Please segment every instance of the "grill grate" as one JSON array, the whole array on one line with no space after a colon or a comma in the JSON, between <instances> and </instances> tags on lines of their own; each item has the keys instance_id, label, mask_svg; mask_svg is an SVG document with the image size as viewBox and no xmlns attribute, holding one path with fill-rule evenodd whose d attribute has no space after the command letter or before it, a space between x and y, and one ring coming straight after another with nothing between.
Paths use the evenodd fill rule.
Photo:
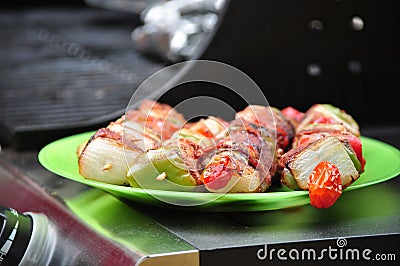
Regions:
<instances>
[{"instance_id":1,"label":"grill grate","mask_svg":"<svg viewBox=\"0 0 400 266\"><path fill-rule=\"evenodd\" d=\"M35 9L22 11L0 11L0 31L2 38L0 45L0 58L2 62L0 66L0 112L2 116L0 123L7 126L14 135L14 143L17 134L50 129L58 130L65 135L71 133L66 129L71 128L84 130L91 124L87 121L99 121L99 118L112 119L110 116L122 113L134 91L147 77L164 67L162 63L141 55L136 51L130 38L130 33L139 23L139 19L132 15L86 7L76 8L62 8ZM42 145L41 141L36 141L35 146ZM4 135L0 143L4 145L5 139ZM61 136L57 135L53 139Z\"/></svg>"}]
</instances>

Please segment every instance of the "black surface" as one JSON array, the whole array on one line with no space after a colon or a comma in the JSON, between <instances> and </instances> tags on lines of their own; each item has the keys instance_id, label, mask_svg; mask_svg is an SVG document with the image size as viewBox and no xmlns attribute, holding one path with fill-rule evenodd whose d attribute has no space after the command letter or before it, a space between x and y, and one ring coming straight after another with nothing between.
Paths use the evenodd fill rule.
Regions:
<instances>
[{"instance_id":1,"label":"black surface","mask_svg":"<svg viewBox=\"0 0 400 266\"><path fill-rule=\"evenodd\" d=\"M353 1L313 0L298 1L294 0L249 1L229 1L218 28L208 45L198 54L198 58L222 61L240 69L254 79L264 93L271 105L280 108L290 105L304 111L313 103L322 102L332 103L352 114L363 127L369 123L390 122L399 124L397 107L399 99L393 95L400 84L400 38L398 32L400 21L398 17L398 1L393 0L375 1L357 0ZM360 31L352 30L350 21L356 15L364 21L364 28ZM307 74L307 67L311 64L318 64L322 71L318 77ZM322 23L322 30L311 30L310 23L313 19ZM359 68L349 67L354 61Z\"/></svg>"},{"instance_id":2,"label":"black surface","mask_svg":"<svg viewBox=\"0 0 400 266\"><path fill-rule=\"evenodd\" d=\"M0 2L0 7L9 8L20 8L18 9L25 8L39 7L41 8L44 6L61 6L59 5L67 6L83 6L85 5L83 0L49 0L37 1L17 0L4 0Z\"/></svg>"},{"instance_id":3,"label":"black surface","mask_svg":"<svg viewBox=\"0 0 400 266\"><path fill-rule=\"evenodd\" d=\"M301 241L317 241L327 239L347 238L357 236L384 235L400 233L400 195L399 190L400 180L395 179L376 185L344 193L336 203L330 209L317 209L309 205L293 208L278 210L254 212L197 212L193 211L162 209L135 204L131 205L148 215L187 242L200 250L224 249L234 247L242 247L267 244L289 243ZM182 214L185 218L185 222L182 222Z\"/></svg>"},{"instance_id":4,"label":"black surface","mask_svg":"<svg viewBox=\"0 0 400 266\"><path fill-rule=\"evenodd\" d=\"M400 234L394 234L390 235L383 235L345 238L337 239L328 239L317 241L309 241L280 244L252 246L237 248L228 248L216 250L210 250L200 251L200 266L223 265L266 265L272 263L275 265L321 265L321 263L334 262L343 265L351 265L358 264L363 265L366 263L380 265L383 263L386 265L397 265L396 262L398 254L397 248L391 243L397 243L400 239Z\"/></svg>"},{"instance_id":5,"label":"black surface","mask_svg":"<svg viewBox=\"0 0 400 266\"><path fill-rule=\"evenodd\" d=\"M14 144L21 149L38 148L51 141L60 137L97 128L122 115L134 91L146 78L163 67L163 63L141 55L135 49L130 37L131 32L140 22L137 15L108 11L82 5L83 6L42 6L20 9L4 9L0 11L0 32L2 39L0 46L0 58L2 62L0 69L0 111L1 115L0 126L7 129L0 134L0 144Z\"/></svg>"}]
</instances>

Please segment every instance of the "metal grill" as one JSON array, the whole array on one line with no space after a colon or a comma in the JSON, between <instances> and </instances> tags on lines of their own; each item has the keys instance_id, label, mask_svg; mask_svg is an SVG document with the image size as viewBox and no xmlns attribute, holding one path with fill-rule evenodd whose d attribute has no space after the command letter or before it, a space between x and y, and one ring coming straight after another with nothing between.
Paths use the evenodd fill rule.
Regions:
<instances>
[{"instance_id":1,"label":"metal grill","mask_svg":"<svg viewBox=\"0 0 400 266\"><path fill-rule=\"evenodd\" d=\"M139 24L139 19L131 15L85 7L78 8L47 9L19 11L0 11L0 32L2 36L0 44L0 103L1 123L6 126L13 135L3 137L2 144L8 139L20 140L19 135L31 136L28 142L38 147L51 138L42 141L31 139L34 135L41 136L40 131L58 131L65 135L72 133L67 129L84 130L89 126L95 126L121 115L135 90L145 79L163 67L163 63L145 57L136 51L130 38L130 32ZM53 135L53 139L61 136Z\"/></svg>"}]
</instances>

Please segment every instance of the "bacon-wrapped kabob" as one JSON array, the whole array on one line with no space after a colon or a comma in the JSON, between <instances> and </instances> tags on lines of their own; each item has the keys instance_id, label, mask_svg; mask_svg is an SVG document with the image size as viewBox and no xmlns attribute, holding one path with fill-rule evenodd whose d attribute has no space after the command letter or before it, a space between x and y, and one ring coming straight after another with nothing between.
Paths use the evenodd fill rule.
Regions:
<instances>
[{"instance_id":1,"label":"bacon-wrapped kabob","mask_svg":"<svg viewBox=\"0 0 400 266\"><path fill-rule=\"evenodd\" d=\"M157 189L184 190L188 189L192 190L201 187L211 192L264 192L271 184L271 178L275 175L278 166L277 147L281 152L288 148L294 133L292 126L280 112L279 109L253 105L236 114L236 119L228 124L222 120L211 117L192 124L175 133L171 139L165 142L161 148L150 150L138 158L130 169L128 179L131 185ZM277 141L275 134L275 120L280 121Z\"/></svg>"},{"instance_id":2,"label":"bacon-wrapped kabob","mask_svg":"<svg viewBox=\"0 0 400 266\"><path fill-rule=\"evenodd\" d=\"M232 193L255 192L265 192L271 185L272 179L279 170L278 161L283 152L289 148L292 139L294 135L294 130L292 126L279 110L273 107L255 105L251 105L236 114L235 120L230 123L228 134L224 139L220 140L215 149L211 151L201 176L206 188L210 191L215 192L228 192Z\"/></svg>"},{"instance_id":3,"label":"bacon-wrapped kabob","mask_svg":"<svg viewBox=\"0 0 400 266\"><path fill-rule=\"evenodd\" d=\"M184 117L167 104L163 104L148 100L144 100L138 109L129 111L115 122L111 122L106 128L99 129L91 138L87 143L83 143L78 149L79 165L79 172L84 178L119 185L129 185L126 177L128 166L140 155L146 150L160 147L162 139L167 139L185 123Z\"/></svg>"},{"instance_id":4,"label":"bacon-wrapped kabob","mask_svg":"<svg viewBox=\"0 0 400 266\"><path fill-rule=\"evenodd\" d=\"M198 161L205 151L214 147L219 137L225 135L226 127L228 123L222 119L211 116L205 119L202 119L196 122L189 123L173 134L171 138L163 142L162 146L154 149L150 149L146 152L142 153L132 164L128 172L127 179L131 186L151 189L174 190L182 191L200 189L197 187L203 183L200 177L201 172L198 166Z\"/></svg>"},{"instance_id":5,"label":"bacon-wrapped kabob","mask_svg":"<svg viewBox=\"0 0 400 266\"><path fill-rule=\"evenodd\" d=\"M296 189L309 190L311 204L316 207L321 208L331 207L341 194L342 190L359 178L360 174L364 171L365 159L362 154L362 144L360 138L359 126L351 116L344 111L338 108L328 104L315 104L306 112L296 128L296 135L293 142L293 148L283 155L280 161L280 165L283 169L281 179L283 184L292 189Z\"/></svg>"},{"instance_id":6,"label":"bacon-wrapped kabob","mask_svg":"<svg viewBox=\"0 0 400 266\"><path fill-rule=\"evenodd\" d=\"M208 191L224 193L227 192L233 193L252 192L264 192L270 187L272 177L275 173L276 169L275 161L275 140L272 133L268 131L264 127L253 124L249 124L240 120L234 120L231 123L226 137L219 141L215 147L204 154L200 161L202 165L201 179Z\"/></svg>"},{"instance_id":7,"label":"bacon-wrapped kabob","mask_svg":"<svg viewBox=\"0 0 400 266\"><path fill-rule=\"evenodd\" d=\"M291 189L309 190L311 204L319 208L329 207L337 200L342 190L356 180L364 170L365 163L358 125L349 114L329 104L315 104L305 114L291 107L280 109L252 104L236 114L235 119L229 123L220 118L210 116L195 122L187 123L183 116L167 105L145 100L138 109L129 111L121 118L96 132L88 142L81 145L78 150L80 174L85 178L118 185L128 185L150 189L202 191L224 193L265 192L271 185L272 181L278 177L280 182Z\"/></svg>"},{"instance_id":8,"label":"bacon-wrapped kabob","mask_svg":"<svg viewBox=\"0 0 400 266\"><path fill-rule=\"evenodd\" d=\"M274 107L269 107L256 105L252 105L247 107L243 110L237 113L236 118L243 119L243 120L253 124L260 125L270 132L274 133L274 137L276 140L275 162L271 166L276 170L274 175L272 175L272 184L280 185L280 177L282 169L279 165L279 160L284 152L288 151L291 147L292 143L295 133L295 129L292 122L292 116L288 117L283 112L278 109ZM298 119L299 115L295 116L295 118Z\"/></svg>"},{"instance_id":9,"label":"bacon-wrapped kabob","mask_svg":"<svg viewBox=\"0 0 400 266\"><path fill-rule=\"evenodd\" d=\"M291 144L295 133L294 127L287 117L278 109L274 107L270 107L257 105L251 105L236 114L236 119L241 119L249 123L261 126L265 128L271 132L275 132L277 143L278 153L284 152L291 148Z\"/></svg>"}]
</instances>

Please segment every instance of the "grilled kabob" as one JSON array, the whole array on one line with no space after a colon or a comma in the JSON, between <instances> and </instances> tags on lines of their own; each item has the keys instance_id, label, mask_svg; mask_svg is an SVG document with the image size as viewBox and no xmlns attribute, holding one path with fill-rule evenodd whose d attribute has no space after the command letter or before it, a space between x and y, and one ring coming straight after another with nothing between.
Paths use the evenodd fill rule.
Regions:
<instances>
[{"instance_id":1,"label":"grilled kabob","mask_svg":"<svg viewBox=\"0 0 400 266\"><path fill-rule=\"evenodd\" d=\"M359 137L360 135L359 126L352 116L348 114L343 110L329 104L314 104L305 113L304 117L296 128L297 132L302 130L310 124L341 124L348 131L354 135Z\"/></svg>"},{"instance_id":2,"label":"grilled kabob","mask_svg":"<svg viewBox=\"0 0 400 266\"><path fill-rule=\"evenodd\" d=\"M272 175L272 185L280 185L280 177L282 169L279 164L279 160L284 153L288 151L291 147L292 143L295 133L295 129L292 122L292 117L288 117L282 112L278 109L274 107L270 107L255 105L251 105L236 114L236 119L242 119L247 122L262 126L263 127L270 132L274 134L274 138L276 139L276 149L274 159L276 162L272 165L276 170L274 175ZM294 119L299 119L299 112L296 110L298 112ZM295 111L290 114L295 114Z\"/></svg>"},{"instance_id":3,"label":"grilled kabob","mask_svg":"<svg viewBox=\"0 0 400 266\"><path fill-rule=\"evenodd\" d=\"M173 137L165 142L161 148L153 149L138 157L130 169L128 179L132 186L138 186L156 189L181 190L191 190L203 188L211 192L264 192L271 184L271 179L277 171L278 164L277 149L282 153L289 147L290 142L294 135L294 131L291 125L278 109L252 105L237 113L236 118L229 124L221 119L211 117L192 124L175 133ZM279 123L278 140L275 134L275 120Z\"/></svg>"},{"instance_id":4,"label":"grilled kabob","mask_svg":"<svg viewBox=\"0 0 400 266\"><path fill-rule=\"evenodd\" d=\"M285 150L289 149L294 133L294 129L290 123L277 108L255 105L251 105L236 114L235 120L230 123L228 134L224 139L220 140L216 148L204 156L208 159L203 161L204 169L201 176L207 190L213 192L228 192L232 193L253 192L264 192L270 187L274 176L279 173L278 164L279 159Z\"/></svg>"},{"instance_id":5,"label":"grilled kabob","mask_svg":"<svg viewBox=\"0 0 400 266\"><path fill-rule=\"evenodd\" d=\"M89 141L78 148L79 172L85 178L118 185L128 185L151 189L187 191L207 191L220 193L264 192L271 186L272 180L278 176L280 182L291 189L300 190L309 190L311 205L320 208L331 207L340 195L342 190L356 180L364 170L365 164L358 125L350 115L336 107L326 104L315 104L305 114L289 106L281 110L271 107L251 105L236 114L235 119L229 123L220 118L210 116L193 123L185 123L183 116L167 105L145 100L138 109L129 111L121 118L96 132Z\"/></svg>"},{"instance_id":6,"label":"grilled kabob","mask_svg":"<svg viewBox=\"0 0 400 266\"><path fill-rule=\"evenodd\" d=\"M215 147L204 154L200 161L203 165L198 168L203 168L201 175L201 179L208 191L223 193L264 192L270 187L272 175L275 175L276 167L275 140L272 133L262 126L248 123L241 120L232 121L228 130L228 134L225 138L221 139Z\"/></svg>"},{"instance_id":7,"label":"grilled kabob","mask_svg":"<svg viewBox=\"0 0 400 266\"><path fill-rule=\"evenodd\" d=\"M162 146L154 149L150 149L142 154L132 163L128 173L127 178L131 186L151 189L174 190L182 191L201 190L202 181L200 177L201 171L200 172L198 161L205 151L213 148L220 137L225 135L226 127L228 123L222 119L211 116L205 119L202 119L196 122L189 123L181 129L173 134L171 138L163 142Z\"/></svg>"},{"instance_id":8,"label":"grilled kabob","mask_svg":"<svg viewBox=\"0 0 400 266\"><path fill-rule=\"evenodd\" d=\"M280 153L284 152L291 148L292 139L293 139L295 132L294 128L292 124L284 114L278 109L274 107L270 107L257 105L251 105L236 114L236 119L241 119L250 123L256 124L264 127L271 132L275 132L276 136L278 149L281 149Z\"/></svg>"},{"instance_id":9,"label":"grilled kabob","mask_svg":"<svg viewBox=\"0 0 400 266\"><path fill-rule=\"evenodd\" d=\"M352 117L344 111L331 105L325 104L315 104L304 114L304 118L298 123L292 149L285 153L280 160L280 165L283 169L281 179L283 184L292 189L296 189L309 190L310 196L310 201L313 206L320 208L331 207L340 195L342 190L359 178L360 174L364 171L365 159L362 154L362 147L358 125Z\"/></svg>"},{"instance_id":10,"label":"grilled kabob","mask_svg":"<svg viewBox=\"0 0 400 266\"><path fill-rule=\"evenodd\" d=\"M129 111L115 122L111 122L106 128L101 128L91 137L89 141L80 145L77 152L78 154L79 172L84 178L118 185L127 185L129 184L126 178L128 167L134 160L146 150L156 148L161 145L161 140L168 138L185 123L184 117L168 105L146 100L144 100L138 109Z\"/></svg>"}]
</instances>

